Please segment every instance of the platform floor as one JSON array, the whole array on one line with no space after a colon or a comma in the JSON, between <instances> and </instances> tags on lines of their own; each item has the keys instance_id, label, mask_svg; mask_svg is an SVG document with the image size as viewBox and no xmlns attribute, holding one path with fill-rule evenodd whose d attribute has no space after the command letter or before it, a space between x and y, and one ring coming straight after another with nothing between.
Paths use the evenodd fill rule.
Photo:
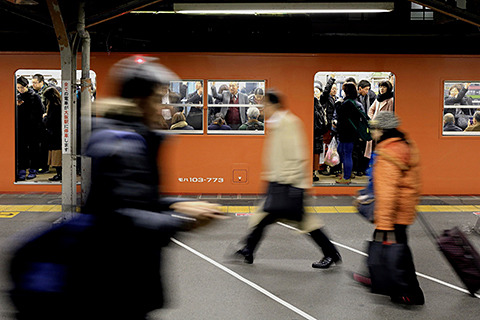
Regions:
<instances>
[{"instance_id":1,"label":"platform floor","mask_svg":"<svg viewBox=\"0 0 480 320\"><path fill-rule=\"evenodd\" d=\"M478 319L480 315L480 295L472 297L465 293L465 288L417 222L409 228L409 240L413 254L420 284L425 294L426 302L424 306L407 307L391 303L388 297L374 295L351 279L350 272L364 269L365 241L370 238L374 227L356 214L351 206L352 197L325 196L312 198L308 209L320 215L326 224L326 230L343 256L343 263L328 270L311 269L311 263L321 258L321 254L309 237L300 233L288 226L280 223L271 226L256 254L254 265L248 265L232 261L230 256L246 232L248 218L260 196L210 196L188 196L220 203L229 219L189 233L177 234L165 251L165 283L169 300L168 306L151 314L151 319L165 320L204 319L264 319L268 320L319 319ZM15 235L26 230L40 230L48 227L61 216L60 194L1 194L0 202L0 319L12 319L13 309L6 294L9 284L6 271L10 251L15 245ZM469 238L480 250L480 235L473 230L477 217L471 213L480 211L480 197L423 197L419 208L437 231L457 226L466 231Z\"/></svg>"}]
</instances>

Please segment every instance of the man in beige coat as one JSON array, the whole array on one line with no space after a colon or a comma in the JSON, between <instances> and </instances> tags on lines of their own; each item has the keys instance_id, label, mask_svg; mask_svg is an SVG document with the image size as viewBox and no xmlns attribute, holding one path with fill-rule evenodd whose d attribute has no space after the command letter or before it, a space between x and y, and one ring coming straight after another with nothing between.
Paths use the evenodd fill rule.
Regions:
<instances>
[{"instance_id":1,"label":"man in beige coat","mask_svg":"<svg viewBox=\"0 0 480 320\"><path fill-rule=\"evenodd\" d=\"M307 142L301 120L284 107L280 93L273 91L266 91L264 109L268 131L266 135L263 158L263 172L262 177L266 182L292 186L303 190L308 189L311 184L308 167L309 162ZM312 213L303 213L301 221L288 221L294 223L300 230L310 234L312 238L322 249L324 256L321 260L312 264L313 268L328 268L333 264L341 261L341 256L325 234L321 229L322 223L319 218ZM260 205L259 210L252 218L250 222L250 232L245 240L245 246L236 252L237 256L244 258L244 262L251 264L254 259L253 254L261 239L264 229L269 225L281 219L278 215L262 211L264 205Z\"/></svg>"}]
</instances>

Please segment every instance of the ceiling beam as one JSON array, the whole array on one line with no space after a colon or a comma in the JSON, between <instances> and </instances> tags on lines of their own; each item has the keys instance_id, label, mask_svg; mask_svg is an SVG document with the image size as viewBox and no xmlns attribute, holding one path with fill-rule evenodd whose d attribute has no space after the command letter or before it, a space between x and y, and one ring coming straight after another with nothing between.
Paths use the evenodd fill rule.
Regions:
<instances>
[{"instance_id":1,"label":"ceiling beam","mask_svg":"<svg viewBox=\"0 0 480 320\"><path fill-rule=\"evenodd\" d=\"M134 0L118 6L114 9L88 17L86 27L88 28L104 22L105 22L123 15L135 10L138 10L156 3L163 1L164 0Z\"/></svg>"},{"instance_id":2,"label":"ceiling beam","mask_svg":"<svg viewBox=\"0 0 480 320\"><path fill-rule=\"evenodd\" d=\"M0 9L6 12L14 15L40 24L52 28L51 21L45 16L38 12L38 7L34 5L33 6L27 5L19 5L20 3L15 4L11 1L0 1Z\"/></svg>"},{"instance_id":3,"label":"ceiling beam","mask_svg":"<svg viewBox=\"0 0 480 320\"><path fill-rule=\"evenodd\" d=\"M408 0L411 2L424 6L448 16L452 17L476 26L480 28L480 15L469 12L466 10L458 8L458 7L446 4L444 1L434 0Z\"/></svg>"}]
</instances>

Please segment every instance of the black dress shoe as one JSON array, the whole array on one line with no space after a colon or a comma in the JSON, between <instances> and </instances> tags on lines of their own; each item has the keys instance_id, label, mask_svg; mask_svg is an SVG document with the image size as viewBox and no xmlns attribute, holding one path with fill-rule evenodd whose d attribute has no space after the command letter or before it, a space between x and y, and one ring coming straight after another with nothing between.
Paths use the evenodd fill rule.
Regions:
<instances>
[{"instance_id":1,"label":"black dress shoe","mask_svg":"<svg viewBox=\"0 0 480 320\"><path fill-rule=\"evenodd\" d=\"M54 177L47 179L50 181L61 181L62 179L62 177L58 175L57 175L53 176Z\"/></svg>"},{"instance_id":2,"label":"black dress shoe","mask_svg":"<svg viewBox=\"0 0 480 320\"><path fill-rule=\"evenodd\" d=\"M333 256L327 256L323 257L320 261L316 262L313 263L312 266L314 268L326 269L330 267L333 263L337 264L341 263L341 257L339 253L337 253Z\"/></svg>"},{"instance_id":3,"label":"black dress shoe","mask_svg":"<svg viewBox=\"0 0 480 320\"><path fill-rule=\"evenodd\" d=\"M235 254L236 256L240 256L244 258L244 262L248 264L253 264L254 259L253 254L249 253L248 251L244 249L239 249Z\"/></svg>"}]
</instances>

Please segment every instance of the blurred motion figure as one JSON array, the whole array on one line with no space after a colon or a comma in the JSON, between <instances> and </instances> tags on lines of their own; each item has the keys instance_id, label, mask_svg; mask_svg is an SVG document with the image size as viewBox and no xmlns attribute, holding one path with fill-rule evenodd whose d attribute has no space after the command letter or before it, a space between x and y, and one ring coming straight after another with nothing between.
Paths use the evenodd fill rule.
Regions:
<instances>
[{"instance_id":1,"label":"blurred motion figure","mask_svg":"<svg viewBox=\"0 0 480 320\"><path fill-rule=\"evenodd\" d=\"M394 257L397 261L395 266L383 266L374 270L369 262L369 266L372 282L368 277L354 273L354 279L365 284L372 285L372 289L375 290L375 284L372 278L389 273L396 274L397 269L401 269L401 275L396 280L395 287L391 287L389 294L393 302L414 305L423 305L425 301L423 293L416 276L413 258L408 243L407 229L409 225L413 224L416 218L416 206L419 202L421 185L419 152L414 142L398 129L400 121L394 113L389 111L379 111L375 119L371 120L372 138L377 141L372 173L373 187L375 197L374 214L375 229L372 241L386 245L400 244L404 252L397 251L398 255ZM382 259L386 261L389 255L385 254L379 258L375 256L373 259L380 258L375 263L382 263ZM374 255L369 250L369 259Z\"/></svg>"},{"instance_id":2,"label":"blurred motion figure","mask_svg":"<svg viewBox=\"0 0 480 320\"><path fill-rule=\"evenodd\" d=\"M297 192L301 192L301 200L303 205L303 193L311 184L308 167L307 141L304 132L303 124L299 118L290 112L285 107L280 93L273 91L267 91L265 98L265 115L269 130L266 137L263 155L263 169L262 178L269 183L269 189L274 185L288 186ZM246 238L244 247L236 252L236 257L243 258L245 263L252 264L254 259L254 253L260 242L266 227L278 220L286 219L291 223L295 224L303 231L310 234L315 243L322 249L324 256L320 261L312 263L312 268L328 269L332 264L341 262L341 257L339 253L323 231L323 223L311 213L305 213L303 209L301 216L294 219L288 217L284 217L272 212L265 212L265 202L252 217L250 221L250 230Z\"/></svg>"},{"instance_id":3,"label":"blurred motion figure","mask_svg":"<svg viewBox=\"0 0 480 320\"><path fill-rule=\"evenodd\" d=\"M167 245L176 231L187 230L219 217L217 205L196 201L171 200L159 197L159 172L157 164L158 150L164 136L158 130L162 99L171 80L177 80L176 74L152 60L143 59L140 64L134 57L121 60L114 67L111 74L119 85L119 97L99 102L97 108L103 116L97 120L85 153L92 158L92 175L90 191L81 217L66 222L40 238L49 243L49 248L39 245L39 241L32 241L17 252L12 260L11 274L16 286L11 292L11 297L18 310L18 319L120 319L125 320L146 319L147 313L163 306L164 297L161 279L161 248ZM51 262L44 253L38 258L43 262L32 264L33 272L25 273L26 260L32 260L31 255L43 251L51 254ZM43 293L29 300L30 296L26 296L32 286L36 286L34 291ZM26 285L29 279L41 279Z\"/></svg>"}]
</instances>

